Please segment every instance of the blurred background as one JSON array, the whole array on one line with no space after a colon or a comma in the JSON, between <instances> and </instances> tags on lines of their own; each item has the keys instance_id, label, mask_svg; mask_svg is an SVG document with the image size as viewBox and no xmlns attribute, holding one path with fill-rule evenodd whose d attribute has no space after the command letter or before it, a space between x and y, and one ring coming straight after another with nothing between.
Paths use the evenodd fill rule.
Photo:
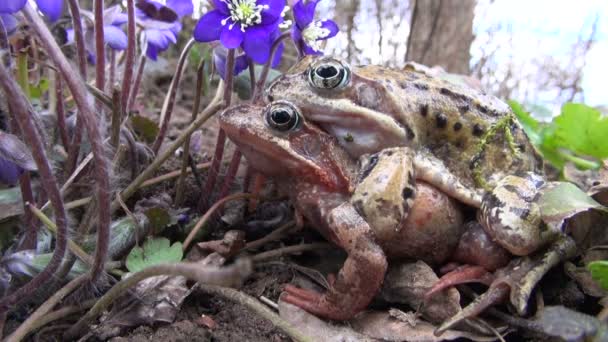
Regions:
<instances>
[{"instance_id":1,"label":"blurred background","mask_svg":"<svg viewBox=\"0 0 608 342\"><path fill-rule=\"evenodd\" d=\"M524 104L538 119L547 119L558 114L562 104L566 102L581 102L598 108L604 113L608 112L608 97L605 84L608 74L608 0L584 0L575 2L566 0L420 0L348 0L342 1L322 0L317 7L317 19L334 19L339 24L341 31L336 38L330 39L325 48L326 54L339 55L354 64L378 64L400 68L411 60L430 66L439 65L448 72L469 75L479 79L484 89L503 99L512 99ZM212 0L193 0L195 5L194 20L211 8ZM283 57L290 66L295 60L295 53L288 53ZM187 29L181 34L189 34L192 30ZM294 0L287 0L291 6Z\"/></svg>"}]
</instances>

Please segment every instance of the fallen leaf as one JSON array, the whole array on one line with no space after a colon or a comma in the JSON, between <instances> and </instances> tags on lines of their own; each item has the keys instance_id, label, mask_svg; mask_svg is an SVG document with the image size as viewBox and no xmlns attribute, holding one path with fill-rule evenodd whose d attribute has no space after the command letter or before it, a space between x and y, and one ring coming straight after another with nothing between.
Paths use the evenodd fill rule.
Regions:
<instances>
[{"instance_id":1,"label":"fallen leaf","mask_svg":"<svg viewBox=\"0 0 608 342\"><path fill-rule=\"evenodd\" d=\"M543 221L551 228L555 230L561 230L565 221L570 218L579 213L594 209L608 213L608 208L603 206L573 184L566 182L554 182L547 187L541 190L542 193L538 201L538 203Z\"/></svg>"},{"instance_id":2,"label":"fallen leaf","mask_svg":"<svg viewBox=\"0 0 608 342\"><path fill-rule=\"evenodd\" d=\"M549 306L544 308L536 321L540 329L547 335L569 341L604 341L608 340L608 326L604 323L600 322L597 318L574 311L561 306Z\"/></svg>"}]
</instances>

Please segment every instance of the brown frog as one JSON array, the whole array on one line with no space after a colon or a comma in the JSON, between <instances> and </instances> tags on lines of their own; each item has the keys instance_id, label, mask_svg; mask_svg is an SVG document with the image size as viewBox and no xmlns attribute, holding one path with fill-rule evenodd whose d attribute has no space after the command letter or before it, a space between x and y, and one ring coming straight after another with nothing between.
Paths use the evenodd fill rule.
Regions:
<instances>
[{"instance_id":1,"label":"brown frog","mask_svg":"<svg viewBox=\"0 0 608 342\"><path fill-rule=\"evenodd\" d=\"M471 87L466 87L429 75L414 68L395 70L373 65L352 67L342 60L334 57L305 57L286 74L280 77L266 89L266 101L286 100L294 104L306 119L314 122L339 139L340 144L353 156L377 152L387 147L404 146L412 149L415 158L437 159L435 164L442 166L434 173L454 175L469 191L477 191L481 194L492 188L505 176L529 171L538 173L542 172L542 160L506 104L496 98ZM464 202L479 207L480 203ZM458 198L459 193L447 193Z\"/></svg>"},{"instance_id":2,"label":"brown frog","mask_svg":"<svg viewBox=\"0 0 608 342\"><path fill-rule=\"evenodd\" d=\"M357 162L338 144L337 139L304 120L298 109L287 103L275 103L265 108L252 105L243 105L227 109L220 117L220 125L230 139L237 145L252 167L275 180L281 191L289 195L295 207L325 237L345 250L348 255L344 265L326 293L321 294L287 285L283 299L320 316L335 319L348 319L367 306L382 284L387 267L387 257L407 257L425 260L435 264L445 261L457 245L462 232L462 216L459 204L437 188L423 181L414 181L411 162L411 150L406 148L390 148L378 153L362 155Z\"/></svg>"}]
</instances>

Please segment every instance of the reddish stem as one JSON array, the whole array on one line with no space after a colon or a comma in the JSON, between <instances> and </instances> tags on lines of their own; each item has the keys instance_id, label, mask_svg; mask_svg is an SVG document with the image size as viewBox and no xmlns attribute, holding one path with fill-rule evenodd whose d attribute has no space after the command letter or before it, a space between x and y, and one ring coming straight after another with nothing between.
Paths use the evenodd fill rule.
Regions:
<instances>
[{"instance_id":1,"label":"reddish stem","mask_svg":"<svg viewBox=\"0 0 608 342\"><path fill-rule=\"evenodd\" d=\"M96 86L99 90L103 91L105 88L105 52L104 29L104 20L103 16L104 8L104 0L95 0L94 5L94 15L95 19L94 26L95 32L96 62L95 66L96 70Z\"/></svg>"},{"instance_id":2,"label":"reddish stem","mask_svg":"<svg viewBox=\"0 0 608 342\"><path fill-rule=\"evenodd\" d=\"M278 48L283 41L284 40L290 37L290 33L286 32L277 38L273 43L268 61L265 64L260 76L260 78L257 82L255 89L253 90L252 101L253 103L257 103L260 99L261 94L262 95L265 84L275 55Z\"/></svg>"},{"instance_id":3,"label":"reddish stem","mask_svg":"<svg viewBox=\"0 0 608 342\"><path fill-rule=\"evenodd\" d=\"M240 150L236 149L233 154L228 170L224 178L224 182L220 191L219 198L223 198L227 195L234 180L239 167L242 155Z\"/></svg>"},{"instance_id":4,"label":"reddish stem","mask_svg":"<svg viewBox=\"0 0 608 342\"><path fill-rule=\"evenodd\" d=\"M131 83L133 75L133 68L131 67L134 63L135 57L136 40L135 35L136 26L135 19L135 15L134 0L127 0L127 14L128 18L127 27L127 33L128 41L123 70L123 74L121 100L121 109L122 113L126 112L128 107L127 106L129 102L129 95Z\"/></svg>"},{"instance_id":5,"label":"reddish stem","mask_svg":"<svg viewBox=\"0 0 608 342\"><path fill-rule=\"evenodd\" d=\"M132 111L139 89L141 81L145 67L145 64L147 59L144 53L141 55L139 64L134 84L130 92L130 95L128 100L127 111Z\"/></svg>"},{"instance_id":6,"label":"reddish stem","mask_svg":"<svg viewBox=\"0 0 608 342\"><path fill-rule=\"evenodd\" d=\"M189 51L196 41L194 39L190 39L182 51L178 63L177 68L172 81L163 105L160 121L161 123L159 132L152 148L152 149L156 155L159 151L166 134L171 117L177 92L178 87L188 55Z\"/></svg>"},{"instance_id":7,"label":"reddish stem","mask_svg":"<svg viewBox=\"0 0 608 342\"><path fill-rule=\"evenodd\" d=\"M74 37L76 46L78 61L79 71L81 76L86 79L87 59L87 55L84 42L84 36L82 26L82 21L80 12L80 8L77 0L69 0L68 2L71 14L72 20L72 24L74 32Z\"/></svg>"},{"instance_id":8,"label":"reddish stem","mask_svg":"<svg viewBox=\"0 0 608 342\"><path fill-rule=\"evenodd\" d=\"M110 92L111 91L115 81L116 60L116 54L114 50L112 49L111 48L109 52L110 56L110 64L109 77L108 88L106 91Z\"/></svg>"},{"instance_id":9,"label":"reddish stem","mask_svg":"<svg viewBox=\"0 0 608 342\"><path fill-rule=\"evenodd\" d=\"M95 163L94 174L97 185L97 194L99 218L97 228L97 240L94 264L91 270L91 282L97 281L102 274L107 256L109 238L110 210L110 191L107 161L104 155L103 143L99 129L98 119L90 105L83 80L72 72L72 67L62 52L45 24L34 9L27 3L22 11L39 37L40 41L49 57L57 66L62 73L71 91L78 108L79 114L87 131Z\"/></svg>"},{"instance_id":10,"label":"reddish stem","mask_svg":"<svg viewBox=\"0 0 608 342\"><path fill-rule=\"evenodd\" d=\"M63 95L63 85L62 78L60 73L56 73L55 91L56 93L56 107L58 127L60 138L65 150L68 151L69 149L69 139L66 126L65 117L65 111Z\"/></svg>"},{"instance_id":11,"label":"reddish stem","mask_svg":"<svg viewBox=\"0 0 608 342\"><path fill-rule=\"evenodd\" d=\"M21 89L8 69L0 62L0 83L5 93L7 101L21 130L22 135L29 145L40 175L40 181L48 196L53 207L57 226L57 230L55 250L47 266L36 276L23 286L0 300L0 313L5 313L8 308L23 299L31 298L31 294L49 280L58 268L65 254L67 243L67 220L64 205L57 182L45 153L45 148L36 128L32 116L32 109ZM36 13L31 9L31 13ZM30 9L29 5L25 6Z\"/></svg>"},{"instance_id":12,"label":"reddish stem","mask_svg":"<svg viewBox=\"0 0 608 342\"><path fill-rule=\"evenodd\" d=\"M38 223L36 219L33 215L30 210L24 210L24 221L26 229L24 237L22 242L20 246L19 245L19 250L24 250L31 249L35 250L37 245L37 239ZM29 171L25 171L20 178L20 186L24 207L25 209L27 203L35 203L34 197L31 186L31 179Z\"/></svg>"}]
</instances>

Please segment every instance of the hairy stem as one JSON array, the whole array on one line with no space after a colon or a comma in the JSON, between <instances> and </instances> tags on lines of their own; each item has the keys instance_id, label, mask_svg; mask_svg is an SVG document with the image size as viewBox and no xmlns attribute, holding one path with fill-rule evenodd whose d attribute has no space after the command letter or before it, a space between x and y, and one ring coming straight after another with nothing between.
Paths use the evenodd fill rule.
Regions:
<instances>
[{"instance_id":1,"label":"hairy stem","mask_svg":"<svg viewBox=\"0 0 608 342\"><path fill-rule=\"evenodd\" d=\"M45 153L44 146L33 121L31 108L25 96L18 85L14 80L11 72L0 62L0 83L11 110L24 138L28 142L40 176L40 181L53 207L58 227L55 250L48 265L36 276L23 286L0 300L0 312L5 312L11 306L30 295L50 279L60 264L64 256L67 243L67 220L66 213L57 182Z\"/></svg>"},{"instance_id":2,"label":"hairy stem","mask_svg":"<svg viewBox=\"0 0 608 342\"><path fill-rule=\"evenodd\" d=\"M131 90L130 95L128 101L127 107L126 107L128 112L132 111L139 89L145 67L145 64L147 59L144 52L142 54L139 61L138 69L136 75L135 81Z\"/></svg>"},{"instance_id":3,"label":"hairy stem","mask_svg":"<svg viewBox=\"0 0 608 342\"><path fill-rule=\"evenodd\" d=\"M239 167L242 156L241 152L237 148L234 152L224 179L224 182L220 190L219 194L219 198L223 198L227 195L234 180Z\"/></svg>"},{"instance_id":4,"label":"hairy stem","mask_svg":"<svg viewBox=\"0 0 608 342\"><path fill-rule=\"evenodd\" d=\"M33 216L31 212L24 210L24 220L26 231L24 236L23 241L19 247L19 250L36 249L37 244L38 222ZM20 182L20 186L24 207L25 209L25 203L31 202L32 204L34 201L34 197L31 186L31 179L29 171L25 171L21 176L19 180Z\"/></svg>"},{"instance_id":5,"label":"hairy stem","mask_svg":"<svg viewBox=\"0 0 608 342\"><path fill-rule=\"evenodd\" d=\"M255 103L259 102L261 96L263 92L264 87L276 52L284 40L290 37L290 32L284 33L275 40L272 45L270 55L268 60L264 66L260 76L260 78L257 82L255 89L253 89L252 102Z\"/></svg>"},{"instance_id":6,"label":"hairy stem","mask_svg":"<svg viewBox=\"0 0 608 342\"><path fill-rule=\"evenodd\" d=\"M96 83L96 87L102 91L104 91L105 87L105 51L104 28L104 20L103 16L104 8L104 0L94 0L94 15L95 19L94 24L95 37L96 61L95 65L96 77L95 79Z\"/></svg>"},{"instance_id":7,"label":"hairy stem","mask_svg":"<svg viewBox=\"0 0 608 342\"><path fill-rule=\"evenodd\" d=\"M190 159L190 135L184 140L181 173L178 179L176 186L175 205L179 207L179 206L183 200L183 194L187 169ZM191 123L195 121L200 107L201 100L204 95L205 74L204 72L205 62L204 58L199 64L197 71L197 75L195 97L191 115Z\"/></svg>"},{"instance_id":8,"label":"hairy stem","mask_svg":"<svg viewBox=\"0 0 608 342\"><path fill-rule=\"evenodd\" d=\"M127 33L128 41L125 60L123 66L123 74L121 100L121 112L126 113L128 107L127 106L129 102L129 96L133 74L133 66L135 58L136 41L135 32L136 28L134 0L127 0L127 14L128 18L127 27Z\"/></svg>"},{"instance_id":9,"label":"hairy stem","mask_svg":"<svg viewBox=\"0 0 608 342\"><path fill-rule=\"evenodd\" d=\"M166 134L171 117L178 88L188 56L189 51L196 41L192 37L188 42L182 51L178 63L175 73L166 96L164 101L160 119L160 128L152 148L152 149L156 155L159 151Z\"/></svg>"},{"instance_id":10,"label":"hairy stem","mask_svg":"<svg viewBox=\"0 0 608 342\"><path fill-rule=\"evenodd\" d=\"M79 4L77 0L69 0L68 2L71 14L72 20L72 25L74 32L74 37L76 48L78 60L78 64L79 70L81 76L86 79L87 59L87 55L84 42L84 37L82 25L82 21L81 17Z\"/></svg>"},{"instance_id":11,"label":"hairy stem","mask_svg":"<svg viewBox=\"0 0 608 342\"><path fill-rule=\"evenodd\" d=\"M61 74L57 72L55 74L55 88L56 106L55 108L57 116L57 123L61 142L65 150L68 151L69 149L69 139L66 126L66 122L64 102L63 93L63 84Z\"/></svg>"},{"instance_id":12,"label":"hairy stem","mask_svg":"<svg viewBox=\"0 0 608 342\"><path fill-rule=\"evenodd\" d=\"M46 52L62 73L71 91L79 110L79 114L87 131L95 163L94 174L97 185L97 194L99 218L97 227L98 231L94 266L91 270L91 280L96 282L101 275L107 256L109 238L110 210L110 191L107 161L104 156L103 143L99 129L98 120L91 107L86 94L86 90L83 80L72 72L71 66L57 44L52 35L42 20L30 5L26 3L23 12L40 39L41 43L45 48Z\"/></svg>"},{"instance_id":13,"label":"hairy stem","mask_svg":"<svg viewBox=\"0 0 608 342\"><path fill-rule=\"evenodd\" d=\"M189 263L183 262L171 264L162 264L151 266L141 271L137 272L122 280L114 286L103 296L96 303L79 321L66 332L64 336L67 340L71 340L80 335L86 328L88 323L110 305L114 300L118 298L127 290L134 286L140 281L153 276L165 275L182 276L200 283L207 283L217 285L224 285L233 286L238 285L251 273L252 264L246 260L238 260L235 264L231 266L222 268L211 267L203 268L196 263Z\"/></svg>"}]
</instances>

